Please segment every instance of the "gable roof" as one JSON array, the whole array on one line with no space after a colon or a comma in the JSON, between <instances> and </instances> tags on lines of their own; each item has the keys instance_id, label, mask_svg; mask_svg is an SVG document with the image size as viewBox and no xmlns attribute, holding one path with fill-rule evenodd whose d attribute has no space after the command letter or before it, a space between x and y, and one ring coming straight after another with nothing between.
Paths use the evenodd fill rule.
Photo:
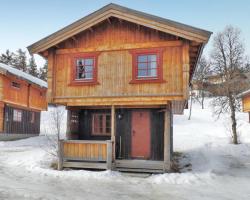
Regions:
<instances>
[{"instance_id":1,"label":"gable roof","mask_svg":"<svg viewBox=\"0 0 250 200\"><path fill-rule=\"evenodd\" d=\"M197 28L187 25L170 20L152 15L142 12L138 11L115 4L111 3L92 13L75 22L56 32L50 35L27 47L30 53L39 53L46 50L71 37L101 22L110 17L115 17L138 24L170 34L178 36L188 40L195 41L201 43L207 43L209 38L212 33L208 31Z\"/></svg>"},{"instance_id":2,"label":"gable roof","mask_svg":"<svg viewBox=\"0 0 250 200\"><path fill-rule=\"evenodd\" d=\"M15 68L12 66L1 63L0 64L0 73L3 74L10 74L16 76L18 78L23 79L29 82L37 85L43 88L47 88L48 86L47 87L47 82L44 81L38 78L24 72Z\"/></svg>"}]
</instances>

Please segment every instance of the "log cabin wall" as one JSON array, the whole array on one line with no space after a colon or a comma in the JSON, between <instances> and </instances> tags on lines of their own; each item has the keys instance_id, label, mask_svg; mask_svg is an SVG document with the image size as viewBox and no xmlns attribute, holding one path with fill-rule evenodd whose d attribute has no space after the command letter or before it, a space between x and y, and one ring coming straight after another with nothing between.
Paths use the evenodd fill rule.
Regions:
<instances>
[{"instance_id":1,"label":"log cabin wall","mask_svg":"<svg viewBox=\"0 0 250 200\"><path fill-rule=\"evenodd\" d=\"M9 75L0 74L0 87L1 91L0 100L0 133L13 133L20 134L18 133L27 134L34 134L38 134L40 130L40 110L47 110L46 93L46 89L40 87L21 79L19 79L15 76L9 74ZM12 116L14 107L15 108L22 111L23 115L22 122L14 122L12 118L10 120L9 117ZM35 122L30 123L30 117L34 111L35 118ZM6 117L8 116L8 121L6 121Z\"/></svg>"},{"instance_id":2,"label":"log cabin wall","mask_svg":"<svg viewBox=\"0 0 250 200\"><path fill-rule=\"evenodd\" d=\"M189 45L186 41L174 36L165 33L124 21L121 23L117 20L113 19L111 23L107 22L102 23L92 29L75 36L74 39L70 39L57 45L57 49L50 49L48 57L49 66L48 79L48 100L55 103L59 103L71 106L78 105L100 105L123 104L166 104L166 100L181 100L185 98L186 88L188 87L189 73L188 56L189 58ZM131 50L140 48L144 49L159 48L163 48L163 83L155 83L131 84L132 76L132 59ZM72 56L81 53L98 53L97 76L98 85L93 85L75 86L71 85Z\"/></svg>"},{"instance_id":3,"label":"log cabin wall","mask_svg":"<svg viewBox=\"0 0 250 200\"><path fill-rule=\"evenodd\" d=\"M5 103L12 104L21 107L25 107L30 109L39 110L46 110L47 108L46 95L46 90L32 84L28 83L25 81L17 78L13 76L8 76L0 75L0 79L2 80L2 87L3 85L2 93L2 97L1 101ZM13 83L18 84L19 84L19 87L17 87L13 86Z\"/></svg>"}]
</instances>

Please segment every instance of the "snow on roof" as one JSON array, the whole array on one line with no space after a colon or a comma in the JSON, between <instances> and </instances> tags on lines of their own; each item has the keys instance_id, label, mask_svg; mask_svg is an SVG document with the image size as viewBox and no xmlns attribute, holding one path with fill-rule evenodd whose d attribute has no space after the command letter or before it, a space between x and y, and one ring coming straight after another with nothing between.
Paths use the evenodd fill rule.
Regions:
<instances>
[{"instance_id":1,"label":"snow on roof","mask_svg":"<svg viewBox=\"0 0 250 200\"><path fill-rule=\"evenodd\" d=\"M47 88L48 86L47 87L47 82L44 81L38 78L24 72L15 68L12 66L1 63L0 64L0 72L5 74L9 73L17 77L25 80L32 83L37 85L41 87Z\"/></svg>"},{"instance_id":2,"label":"snow on roof","mask_svg":"<svg viewBox=\"0 0 250 200\"><path fill-rule=\"evenodd\" d=\"M250 94L250 89L248 90L247 90L243 92L238 95L239 97L243 97L249 94Z\"/></svg>"}]
</instances>

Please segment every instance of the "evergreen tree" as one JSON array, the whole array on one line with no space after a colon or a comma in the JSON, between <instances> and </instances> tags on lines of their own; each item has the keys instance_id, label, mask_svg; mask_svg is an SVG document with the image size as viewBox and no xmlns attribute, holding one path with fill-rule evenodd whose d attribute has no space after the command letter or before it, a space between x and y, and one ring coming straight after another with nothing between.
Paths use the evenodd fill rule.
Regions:
<instances>
[{"instance_id":1,"label":"evergreen tree","mask_svg":"<svg viewBox=\"0 0 250 200\"><path fill-rule=\"evenodd\" d=\"M47 59L43 67L41 69L40 67L39 74L39 78L45 81L47 81L47 77L48 67L48 62Z\"/></svg>"},{"instance_id":2,"label":"evergreen tree","mask_svg":"<svg viewBox=\"0 0 250 200\"><path fill-rule=\"evenodd\" d=\"M2 53L0 56L0 62L1 62L8 65L14 65L15 61L15 55L12 51L11 53L7 48L6 53Z\"/></svg>"},{"instance_id":3,"label":"evergreen tree","mask_svg":"<svg viewBox=\"0 0 250 200\"><path fill-rule=\"evenodd\" d=\"M28 71L28 73L36 77L40 77L37 75L39 75L36 63L33 54L29 60Z\"/></svg>"},{"instance_id":4,"label":"evergreen tree","mask_svg":"<svg viewBox=\"0 0 250 200\"><path fill-rule=\"evenodd\" d=\"M21 49L18 49L16 54L15 56L14 65L16 68L25 72L27 72L28 68L27 70L27 59L26 52Z\"/></svg>"}]
</instances>

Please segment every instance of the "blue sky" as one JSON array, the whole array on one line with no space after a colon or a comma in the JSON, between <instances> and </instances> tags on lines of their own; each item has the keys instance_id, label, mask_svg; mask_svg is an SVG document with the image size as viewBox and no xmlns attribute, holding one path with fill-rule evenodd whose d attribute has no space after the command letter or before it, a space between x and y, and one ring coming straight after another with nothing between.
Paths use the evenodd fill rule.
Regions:
<instances>
[{"instance_id":1,"label":"blue sky","mask_svg":"<svg viewBox=\"0 0 250 200\"><path fill-rule=\"evenodd\" d=\"M28 0L1 0L0 5L0 52L3 52L7 49L14 51L19 48L24 48L40 39L77 20L111 2L104 0L95 1L93 0L44 0L40 1ZM152 14L194 26L208 30L215 33L222 30L226 25L230 24L241 29L243 38L245 42L246 52L250 57L250 1L248 0L162 0L114 0L113 2L121 5ZM204 53L208 54L211 48L212 37ZM37 56L36 59L39 65L43 63L42 59Z\"/></svg>"}]
</instances>

